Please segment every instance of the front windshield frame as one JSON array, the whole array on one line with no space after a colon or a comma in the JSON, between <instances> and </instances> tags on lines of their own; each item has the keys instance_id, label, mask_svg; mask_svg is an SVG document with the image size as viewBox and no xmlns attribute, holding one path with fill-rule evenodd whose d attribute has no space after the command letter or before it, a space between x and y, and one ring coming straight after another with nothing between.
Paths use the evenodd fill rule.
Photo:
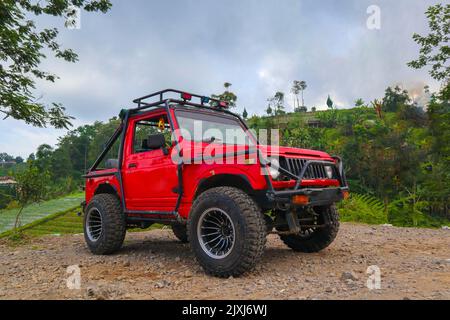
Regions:
<instances>
[{"instance_id":1,"label":"front windshield frame","mask_svg":"<svg viewBox=\"0 0 450 320\"><path fill-rule=\"evenodd\" d=\"M216 143L227 145L225 139L219 139L213 140L203 138L204 131L202 129L202 139L196 139L192 138L193 134L187 128L182 128L181 113L183 113L187 115L191 115L189 118L199 121L205 121L201 119L195 119L192 115L197 115L201 117L202 115L206 117L214 117L223 121L228 122L228 124L235 124L234 128L235 127L241 129L243 134L245 135L245 144L249 146L256 146L258 142L256 138L248 128L241 118L236 115L222 113L213 111L205 110L199 110L190 108L182 107L174 108L174 114L179 130L184 129L189 132L191 136L190 139L183 136L182 132L178 134L188 141L199 143L204 142L211 143L215 142ZM233 143L229 143L228 145L242 145L238 142L234 141ZM212 123L217 123L221 121L217 121Z\"/></svg>"}]
</instances>

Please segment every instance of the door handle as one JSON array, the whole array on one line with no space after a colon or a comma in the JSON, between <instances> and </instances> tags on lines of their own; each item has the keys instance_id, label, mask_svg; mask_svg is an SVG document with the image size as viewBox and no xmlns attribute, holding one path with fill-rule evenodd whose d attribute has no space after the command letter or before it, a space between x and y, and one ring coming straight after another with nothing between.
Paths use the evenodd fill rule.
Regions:
<instances>
[{"instance_id":1,"label":"door handle","mask_svg":"<svg viewBox=\"0 0 450 320\"><path fill-rule=\"evenodd\" d=\"M130 163L128 166L128 168L136 168L137 167L137 163Z\"/></svg>"}]
</instances>

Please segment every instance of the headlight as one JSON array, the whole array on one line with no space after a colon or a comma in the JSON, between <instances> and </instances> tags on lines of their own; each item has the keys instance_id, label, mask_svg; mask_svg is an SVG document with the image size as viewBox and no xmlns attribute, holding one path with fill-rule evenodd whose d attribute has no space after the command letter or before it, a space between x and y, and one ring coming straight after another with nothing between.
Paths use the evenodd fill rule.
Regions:
<instances>
[{"instance_id":1,"label":"headlight","mask_svg":"<svg viewBox=\"0 0 450 320\"><path fill-rule=\"evenodd\" d=\"M325 169L326 174L328 178L328 179L332 179L333 177L333 168L330 166L326 166Z\"/></svg>"},{"instance_id":2,"label":"headlight","mask_svg":"<svg viewBox=\"0 0 450 320\"><path fill-rule=\"evenodd\" d=\"M279 168L280 165L278 159L272 158L274 159L270 159L270 163L269 172L272 178L272 179L276 180L280 175Z\"/></svg>"}]
</instances>

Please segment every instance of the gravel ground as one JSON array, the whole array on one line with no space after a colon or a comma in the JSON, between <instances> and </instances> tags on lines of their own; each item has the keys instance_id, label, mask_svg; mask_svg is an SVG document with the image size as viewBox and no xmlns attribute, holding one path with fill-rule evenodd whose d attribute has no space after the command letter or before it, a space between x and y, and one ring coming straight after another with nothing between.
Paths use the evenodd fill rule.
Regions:
<instances>
[{"instance_id":1,"label":"gravel ground","mask_svg":"<svg viewBox=\"0 0 450 320\"><path fill-rule=\"evenodd\" d=\"M0 242L0 299L450 299L450 230L438 230L372 226L344 223L336 240L330 247L319 253L311 254L296 253L286 248L276 235L270 235L263 258L254 271L239 278L219 279L205 275L196 262L187 245L179 243L168 229L128 234L123 248L118 254L110 256L93 256L86 248L82 235L75 235L59 237L51 236L34 239L29 243L16 248ZM67 289L67 266L78 265L81 271L81 289ZM381 269L381 289L369 290L366 285L368 277L367 268L375 264Z\"/></svg>"}]
</instances>

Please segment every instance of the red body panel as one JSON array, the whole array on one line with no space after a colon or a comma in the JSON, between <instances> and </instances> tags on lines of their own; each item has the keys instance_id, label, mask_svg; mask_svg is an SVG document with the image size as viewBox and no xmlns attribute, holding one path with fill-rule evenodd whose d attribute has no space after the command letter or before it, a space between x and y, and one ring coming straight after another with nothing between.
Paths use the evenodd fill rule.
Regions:
<instances>
[{"instance_id":1,"label":"red body panel","mask_svg":"<svg viewBox=\"0 0 450 320\"><path fill-rule=\"evenodd\" d=\"M103 184L107 184L114 188L120 198L121 196L121 192L119 183L115 174L113 173L117 173L117 169L107 169L105 170L100 170L95 173L102 174L111 173L111 175L107 176L88 178L86 179L85 196L86 203L89 203L90 199L93 197L95 192L99 186Z\"/></svg>"},{"instance_id":2,"label":"red body panel","mask_svg":"<svg viewBox=\"0 0 450 320\"><path fill-rule=\"evenodd\" d=\"M134 126L135 122L151 116L155 116L166 113L160 109L133 116L129 119L129 123L124 142L122 173L126 205L128 210L147 211L174 211L178 195L176 189L178 185L177 166L172 160L171 155L174 147L169 148L169 155L164 155L162 150L156 150L133 154L132 150ZM197 189L202 180L221 174L237 175L245 178L254 190L263 190L268 187L265 178L261 173L260 164L256 161L256 155L242 157L255 159L253 162L238 164L227 164L225 159L223 164L214 163L210 164L204 162L200 163L185 164L183 168L183 196L179 210L179 214L184 217L188 216ZM335 162L326 152L286 147L275 147L259 145L258 147L264 155L296 157L304 159L324 160ZM116 169L94 171L96 176L111 173L111 175L87 178L86 185L86 204L90 201L100 185L107 184L114 188L119 196L122 197L117 175L113 175ZM184 153L204 152L205 148L209 148L209 154L216 157L224 153L228 154L228 150L220 151L209 143L198 144L180 140ZM302 186L339 186L338 180L317 179L315 180L302 180ZM275 189L292 188L295 184L295 180L290 181L272 181ZM175 121L173 129L179 129L172 109L172 116ZM247 148L236 146L236 152L242 151Z\"/></svg>"}]
</instances>

